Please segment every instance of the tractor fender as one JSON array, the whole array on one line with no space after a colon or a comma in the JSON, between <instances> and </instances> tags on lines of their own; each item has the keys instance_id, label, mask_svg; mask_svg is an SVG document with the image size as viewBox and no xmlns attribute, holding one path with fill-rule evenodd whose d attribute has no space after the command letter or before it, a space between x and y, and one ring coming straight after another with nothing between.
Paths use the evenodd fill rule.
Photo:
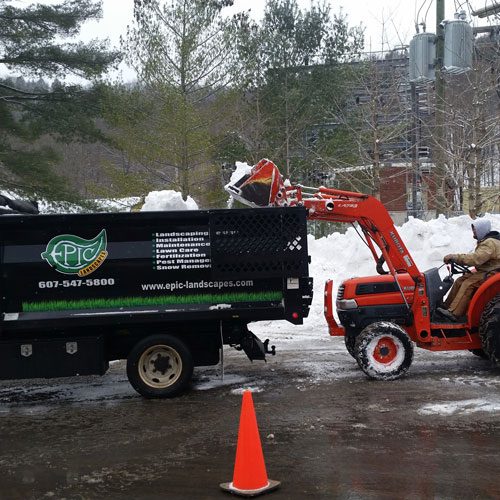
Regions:
<instances>
[{"instance_id":1,"label":"tractor fender","mask_svg":"<svg viewBox=\"0 0 500 500\"><path fill-rule=\"evenodd\" d=\"M479 326L481 315L488 302L494 297L500 293L500 272L488 278L485 282L483 282L474 295L469 306L469 310L468 314L469 318L469 324L472 326Z\"/></svg>"}]
</instances>

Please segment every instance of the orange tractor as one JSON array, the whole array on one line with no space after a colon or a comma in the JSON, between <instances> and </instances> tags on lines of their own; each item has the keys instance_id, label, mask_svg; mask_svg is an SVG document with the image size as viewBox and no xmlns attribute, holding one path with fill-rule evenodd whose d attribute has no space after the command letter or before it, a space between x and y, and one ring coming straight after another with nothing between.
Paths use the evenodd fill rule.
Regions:
<instances>
[{"instance_id":1,"label":"orange tractor","mask_svg":"<svg viewBox=\"0 0 500 500\"><path fill-rule=\"evenodd\" d=\"M500 273L488 275L473 297L466 315L460 323L452 323L434 314L453 283L453 274L472 272L468 269L453 262L449 269L449 275L442 279L437 268L420 271L397 231L389 214L381 202L369 195L321 187L313 188L297 185L285 185L277 167L269 160L263 159L248 173L225 188L236 199L252 207L277 206L304 206L308 211L308 218L315 220L358 224L358 232L372 253L379 275L345 280L334 292L332 280L325 283L325 315L331 336L344 336L347 350L357 361L361 369L370 377L375 379L390 380L400 378L409 368L413 358L413 345L432 351L469 350L478 355L489 358L500 367ZM337 313L340 323L335 320L333 306L335 292ZM384 262L389 271L383 268Z\"/></svg>"}]
</instances>

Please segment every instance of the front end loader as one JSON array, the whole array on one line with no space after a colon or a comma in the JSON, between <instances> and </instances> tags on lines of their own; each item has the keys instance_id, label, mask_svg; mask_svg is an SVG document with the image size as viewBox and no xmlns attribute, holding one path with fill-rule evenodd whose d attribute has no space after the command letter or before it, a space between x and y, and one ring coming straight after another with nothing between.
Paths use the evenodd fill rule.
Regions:
<instances>
[{"instance_id":1,"label":"front end loader","mask_svg":"<svg viewBox=\"0 0 500 500\"><path fill-rule=\"evenodd\" d=\"M479 288L472 299L466 316L457 323L438 317L436 311L453 282L453 274L471 271L452 264L449 275L442 279L437 267L421 272L400 236L387 210L379 200L366 194L320 187L308 187L285 182L273 162L264 158L242 178L227 186L226 190L238 200L253 207L272 207L301 206L306 207L309 219L314 220L355 224L359 233L371 251L378 275L347 279L334 291L333 282L328 280L325 285L325 316L330 335L344 337L347 350L357 361L361 369L371 378L385 380L397 379L406 373L412 362L414 345L432 351L468 350L475 354L489 358L500 367L500 274L492 274Z\"/></svg>"}]
</instances>

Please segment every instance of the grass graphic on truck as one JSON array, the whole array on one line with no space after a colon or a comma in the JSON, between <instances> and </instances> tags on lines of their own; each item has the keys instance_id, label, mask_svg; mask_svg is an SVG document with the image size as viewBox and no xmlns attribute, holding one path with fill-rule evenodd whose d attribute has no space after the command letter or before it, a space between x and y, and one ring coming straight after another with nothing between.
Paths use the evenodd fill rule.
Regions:
<instances>
[{"instance_id":1,"label":"grass graphic on truck","mask_svg":"<svg viewBox=\"0 0 500 500\"><path fill-rule=\"evenodd\" d=\"M28 312L39 312L65 310L88 309L96 309L126 307L149 306L158 306L188 304L211 304L228 303L259 302L276 301L282 299L282 291L267 291L269 292L250 293L197 294L199 295L175 296L139 297L109 298L97 298L66 301L61 300L41 302L23 302L23 311Z\"/></svg>"}]
</instances>

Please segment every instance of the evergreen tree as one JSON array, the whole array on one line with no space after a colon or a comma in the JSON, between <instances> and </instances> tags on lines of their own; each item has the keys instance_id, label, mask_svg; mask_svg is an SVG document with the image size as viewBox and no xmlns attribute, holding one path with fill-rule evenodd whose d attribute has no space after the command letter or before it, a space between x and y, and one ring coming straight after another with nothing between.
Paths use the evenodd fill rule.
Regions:
<instances>
[{"instance_id":1,"label":"evergreen tree","mask_svg":"<svg viewBox=\"0 0 500 500\"><path fill-rule=\"evenodd\" d=\"M122 87L119 92L113 92L107 117L116 130L115 144L127 153L140 168L142 177L148 179L156 188L165 187L176 189L185 197L195 194L200 185L210 182L211 173L208 177L202 175L212 160L216 141L224 127L223 123L230 107L228 101L234 96L231 87L235 80L237 59L231 46L233 22L221 15L222 8L231 3L227 1L179 0L169 2L149 1L136 2L134 26L130 28L122 47L128 62L137 72L138 84L132 88Z\"/></svg>"},{"instance_id":2,"label":"evergreen tree","mask_svg":"<svg viewBox=\"0 0 500 500\"><path fill-rule=\"evenodd\" d=\"M341 94L343 85L350 68L341 64L358 54L363 42L362 29L349 27L346 18L341 14L332 16L330 6L311 3L310 10L300 10L296 0L267 0L263 24L251 28L242 44L243 49L254 52L254 64L252 69L258 77L252 78L248 95L249 109L247 116L253 116L257 134L254 141L264 155L272 157L283 166L284 173L288 176L292 174L298 181L311 168L315 155L314 145L306 141L318 124L324 124L332 102L332 96Z\"/></svg>"},{"instance_id":3,"label":"evergreen tree","mask_svg":"<svg viewBox=\"0 0 500 500\"><path fill-rule=\"evenodd\" d=\"M79 85L68 85L63 83L65 76L70 75L93 81L118 60L118 53L107 51L107 41L72 42L71 38L77 35L83 22L101 17L101 2L90 0L66 0L59 4L51 5L35 4L18 8L12 0L0 0L0 62L12 72L39 79L35 85L27 85L23 77L0 80L0 189L11 189L32 197L41 196L52 198L70 197L65 181L56 175L53 168L58 159L56 153L48 147L35 147L34 142L46 133L59 140L95 140L102 137L93 122L98 110L97 102L100 91L98 84L85 88ZM52 85L45 82L42 78L57 78Z\"/></svg>"}]
</instances>

